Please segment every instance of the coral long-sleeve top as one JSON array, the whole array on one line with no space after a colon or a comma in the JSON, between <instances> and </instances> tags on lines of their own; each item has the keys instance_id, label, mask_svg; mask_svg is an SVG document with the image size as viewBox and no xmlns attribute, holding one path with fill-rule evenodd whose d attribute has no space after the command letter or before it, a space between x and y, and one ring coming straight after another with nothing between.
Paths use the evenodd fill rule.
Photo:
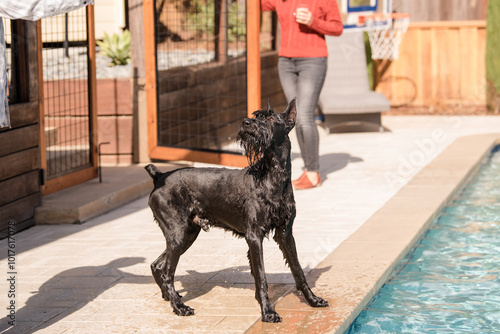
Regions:
<instances>
[{"instance_id":1,"label":"coral long-sleeve top","mask_svg":"<svg viewBox=\"0 0 500 334\"><path fill-rule=\"evenodd\" d=\"M281 28L281 43L279 51L279 56L288 57L327 57L328 53L324 36L329 35L338 36L342 34L343 30L343 25L336 0L261 0L261 11L276 11ZM312 13L313 18L312 23L308 26L297 23L295 19L294 13L298 7L303 7L306 6Z\"/></svg>"}]
</instances>

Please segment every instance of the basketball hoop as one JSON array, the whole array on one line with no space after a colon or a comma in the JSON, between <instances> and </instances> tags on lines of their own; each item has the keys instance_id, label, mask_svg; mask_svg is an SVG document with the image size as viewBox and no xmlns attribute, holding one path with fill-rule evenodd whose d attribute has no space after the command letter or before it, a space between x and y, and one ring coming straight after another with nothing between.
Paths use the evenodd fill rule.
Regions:
<instances>
[{"instance_id":1,"label":"basketball hoop","mask_svg":"<svg viewBox=\"0 0 500 334\"><path fill-rule=\"evenodd\" d=\"M372 59L377 59L396 60L399 56L399 46L403 37L409 27L410 18L409 14L399 13L393 13L387 14L375 13L375 14L360 16L359 19L359 23L364 26L369 36L372 55Z\"/></svg>"}]
</instances>

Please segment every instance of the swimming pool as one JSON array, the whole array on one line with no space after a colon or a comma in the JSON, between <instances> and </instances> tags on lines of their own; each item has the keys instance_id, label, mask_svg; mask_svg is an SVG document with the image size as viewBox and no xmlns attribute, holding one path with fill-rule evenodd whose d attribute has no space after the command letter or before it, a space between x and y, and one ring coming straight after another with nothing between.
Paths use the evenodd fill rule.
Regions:
<instances>
[{"instance_id":1,"label":"swimming pool","mask_svg":"<svg viewBox=\"0 0 500 334\"><path fill-rule=\"evenodd\" d=\"M391 277L345 333L500 333L500 146L497 146L477 173L448 206L441 213L421 239L394 271Z\"/></svg>"}]
</instances>

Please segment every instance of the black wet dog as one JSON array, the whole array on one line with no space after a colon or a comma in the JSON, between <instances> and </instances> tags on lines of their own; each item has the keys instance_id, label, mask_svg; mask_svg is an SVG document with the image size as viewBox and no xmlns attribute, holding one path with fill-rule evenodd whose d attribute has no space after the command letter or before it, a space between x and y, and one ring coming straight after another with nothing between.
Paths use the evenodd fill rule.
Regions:
<instances>
[{"instance_id":1,"label":"black wet dog","mask_svg":"<svg viewBox=\"0 0 500 334\"><path fill-rule=\"evenodd\" d=\"M291 161L290 157L291 145L288 135L294 126L296 117L296 105L294 99L283 113L276 113L269 108L254 111L255 118L246 118L242 121L237 138L246 151L250 166L244 169L206 168L186 168L163 173L151 164L145 168L154 180L154 189L150 195L149 204L158 223L166 239L166 250L150 265L156 282L161 289L163 298L169 300L176 314L185 316L194 314L194 310L182 302L174 287L174 275L179 258L194 242L202 228L207 231L209 226L223 228L246 240L249 247L248 257L250 262L251 273L255 280L256 291L255 296L261 307L262 320L266 322L280 322L281 318L274 310L269 300L263 257L263 238L274 229L274 238L282 251L294 277L297 289L302 292L308 303L314 307L325 307L329 304L324 300L314 295L307 283L297 256L295 242L291 231L296 212L291 179Z\"/></svg>"}]
</instances>

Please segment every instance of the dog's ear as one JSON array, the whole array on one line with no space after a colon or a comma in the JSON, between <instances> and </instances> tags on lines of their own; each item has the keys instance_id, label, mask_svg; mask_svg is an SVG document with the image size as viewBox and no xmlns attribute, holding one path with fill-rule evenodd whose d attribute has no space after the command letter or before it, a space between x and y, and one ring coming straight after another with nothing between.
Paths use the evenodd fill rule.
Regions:
<instances>
[{"instance_id":1,"label":"dog's ear","mask_svg":"<svg viewBox=\"0 0 500 334\"><path fill-rule=\"evenodd\" d=\"M284 113L285 113L285 118L287 122L290 129L291 130L295 125L296 117L297 113L296 106L296 98L293 98L290 102L287 108Z\"/></svg>"}]
</instances>

